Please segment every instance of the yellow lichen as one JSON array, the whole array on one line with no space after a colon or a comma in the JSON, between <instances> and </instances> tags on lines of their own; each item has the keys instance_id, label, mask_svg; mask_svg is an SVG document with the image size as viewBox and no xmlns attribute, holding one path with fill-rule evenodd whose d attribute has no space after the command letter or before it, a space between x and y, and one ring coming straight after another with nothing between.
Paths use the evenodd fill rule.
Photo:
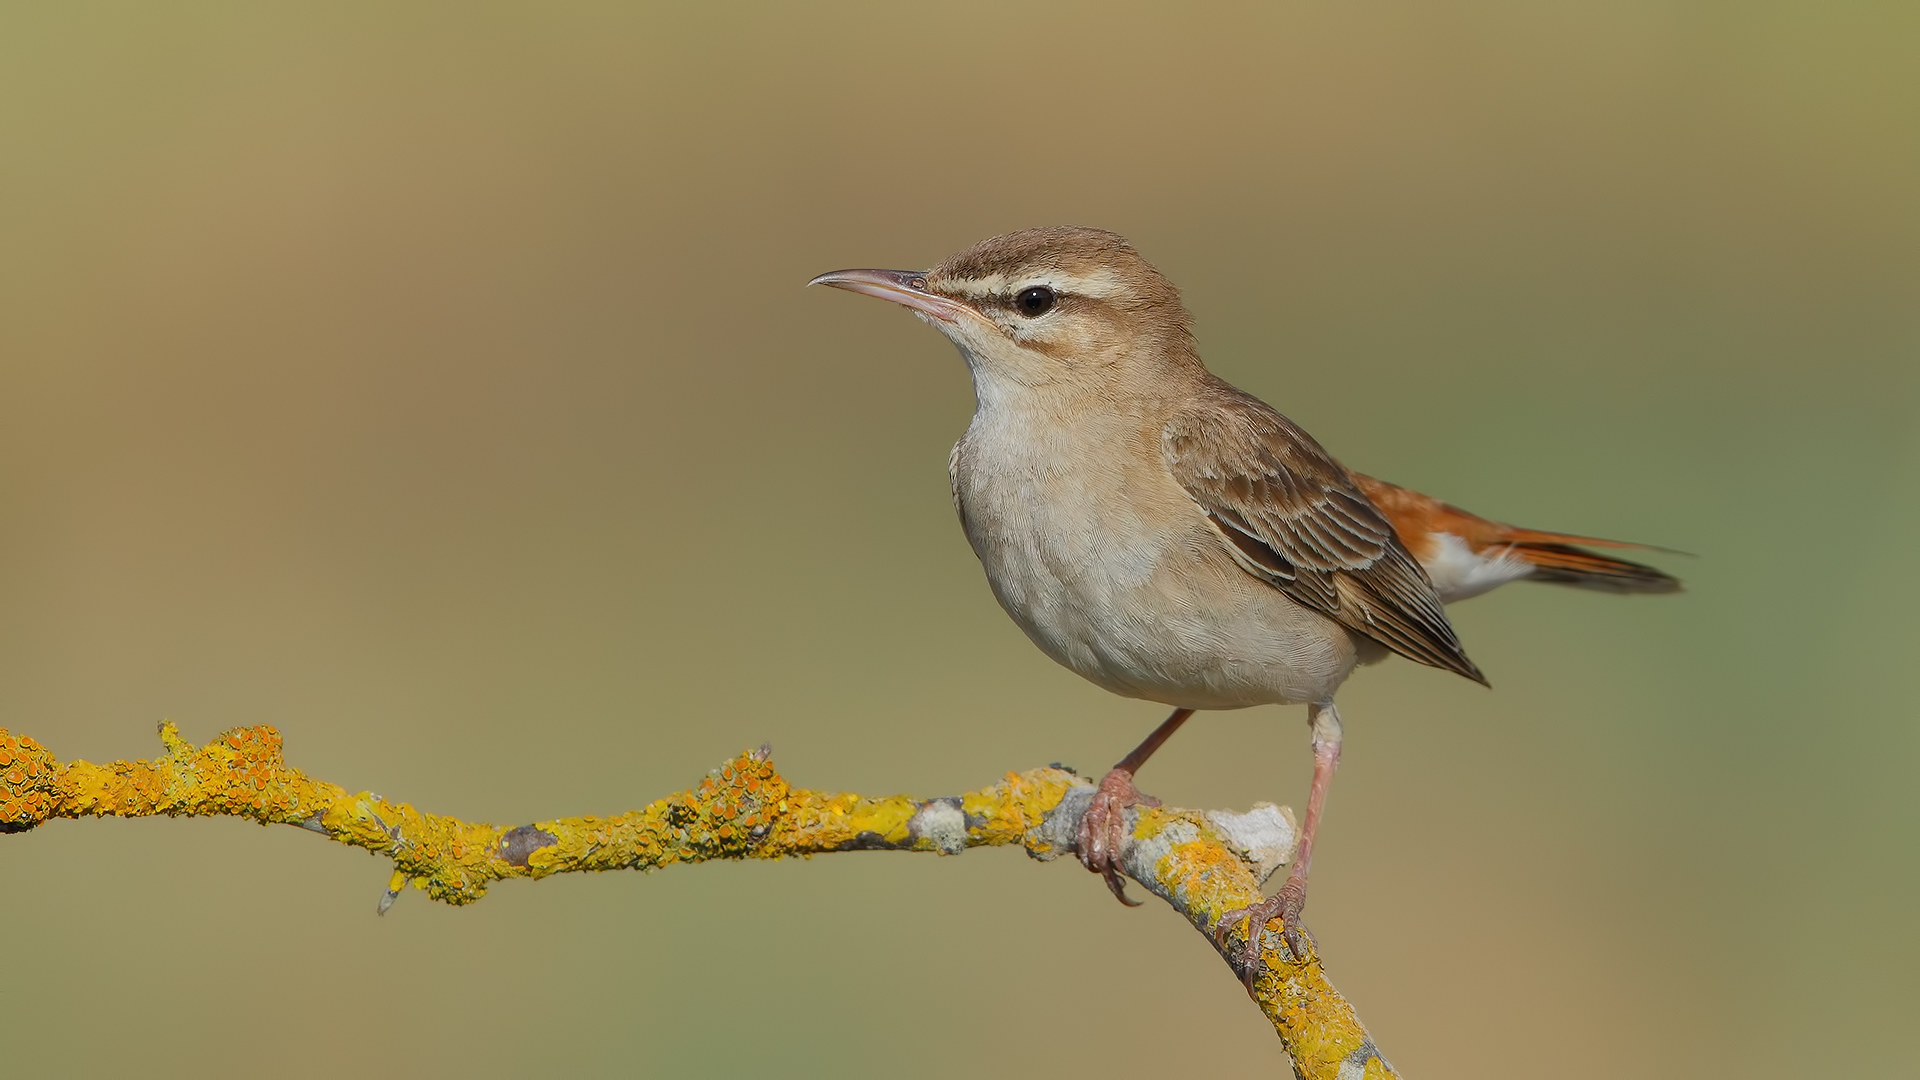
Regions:
<instances>
[{"instance_id":1,"label":"yellow lichen","mask_svg":"<svg viewBox=\"0 0 1920 1080\"><path fill-rule=\"evenodd\" d=\"M782 858L863 847L951 851L958 835L952 810L900 796L876 798L793 789L761 751L745 753L721 765L693 788L624 814L556 819L509 828L444 817L308 777L285 763L280 733L266 726L233 729L196 749L168 722L159 733L166 753L152 760L61 764L33 739L0 729L0 831L23 831L57 817L234 816L258 822L295 824L391 859L395 866L381 910L410 882L433 898L460 905L478 900L494 881L567 872L652 868L719 858ZM1301 1077L1334 1077L1357 1063L1368 1077L1391 1076L1350 1007L1328 982L1317 955L1289 957L1269 933L1254 996L1279 1033ZM1262 899L1253 872L1196 812L1146 808L1136 817L1135 840L1178 837L1144 882L1210 935L1225 915ZM1080 779L1061 769L1045 768L1006 774L998 784L959 797L966 846L1022 845L1045 858L1059 853L1041 826ZM937 835L915 835L916 814L933 808Z\"/></svg>"}]
</instances>

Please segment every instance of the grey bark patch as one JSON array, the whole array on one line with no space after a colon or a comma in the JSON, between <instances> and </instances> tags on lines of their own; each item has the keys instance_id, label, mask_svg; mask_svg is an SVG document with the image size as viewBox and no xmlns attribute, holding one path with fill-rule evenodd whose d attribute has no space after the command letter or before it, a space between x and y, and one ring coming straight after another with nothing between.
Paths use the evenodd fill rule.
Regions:
<instances>
[{"instance_id":1,"label":"grey bark patch","mask_svg":"<svg viewBox=\"0 0 1920 1080\"><path fill-rule=\"evenodd\" d=\"M1149 891L1174 903L1179 910L1185 911L1185 898L1173 896L1168 886L1160 881L1155 872L1158 863L1177 847L1200 839L1200 830L1189 821L1177 819L1169 822L1152 836L1143 840L1132 838L1138 811L1130 809L1127 814L1126 842L1121 849L1119 861L1124 872Z\"/></svg>"},{"instance_id":2,"label":"grey bark patch","mask_svg":"<svg viewBox=\"0 0 1920 1080\"><path fill-rule=\"evenodd\" d=\"M853 839L836 846L835 850L843 851L856 850L887 850L892 848L883 835L877 832L869 830L862 830Z\"/></svg>"},{"instance_id":3,"label":"grey bark patch","mask_svg":"<svg viewBox=\"0 0 1920 1080\"><path fill-rule=\"evenodd\" d=\"M1076 850L1079 826L1096 791L1091 784L1076 784L1068 789L1056 806L1048 812L1039 826L1030 833L1027 843L1029 856L1044 861L1048 861Z\"/></svg>"},{"instance_id":4,"label":"grey bark patch","mask_svg":"<svg viewBox=\"0 0 1920 1080\"><path fill-rule=\"evenodd\" d=\"M1363 1080L1367 1063L1378 1059L1391 1073L1392 1067L1381 1055L1369 1036L1363 1043L1344 1058L1338 1071L1336 1080Z\"/></svg>"},{"instance_id":5,"label":"grey bark patch","mask_svg":"<svg viewBox=\"0 0 1920 1080\"><path fill-rule=\"evenodd\" d=\"M501 857L512 866L526 867L531 854L540 849L557 843L557 837L533 825L523 825L510 830L503 835L499 843Z\"/></svg>"},{"instance_id":6,"label":"grey bark patch","mask_svg":"<svg viewBox=\"0 0 1920 1080\"><path fill-rule=\"evenodd\" d=\"M967 845L969 822L961 807L961 800L957 797L946 797L930 800L922 805L908 823L909 834L915 839L929 841L941 854L957 854L965 850Z\"/></svg>"},{"instance_id":7,"label":"grey bark patch","mask_svg":"<svg viewBox=\"0 0 1920 1080\"><path fill-rule=\"evenodd\" d=\"M1234 852L1250 865L1259 881L1263 883L1280 868L1291 861L1297 842L1297 829L1287 812L1269 803L1260 803L1243 813L1224 811L1208 811L1203 815Z\"/></svg>"}]
</instances>

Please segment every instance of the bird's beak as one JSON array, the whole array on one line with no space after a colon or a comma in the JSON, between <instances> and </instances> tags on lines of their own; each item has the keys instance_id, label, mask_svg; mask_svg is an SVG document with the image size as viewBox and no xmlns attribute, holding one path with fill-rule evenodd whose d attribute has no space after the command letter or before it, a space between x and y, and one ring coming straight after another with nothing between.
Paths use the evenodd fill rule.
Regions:
<instances>
[{"instance_id":1,"label":"bird's beak","mask_svg":"<svg viewBox=\"0 0 1920 1080\"><path fill-rule=\"evenodd\" d=\"M826 285L891 301L943 322L955 322L966 308L956 301L928 292L924 275L918 272L875 269L849 269L822 274L810 281L809 285Z\"/></svg>"}]
</instances>

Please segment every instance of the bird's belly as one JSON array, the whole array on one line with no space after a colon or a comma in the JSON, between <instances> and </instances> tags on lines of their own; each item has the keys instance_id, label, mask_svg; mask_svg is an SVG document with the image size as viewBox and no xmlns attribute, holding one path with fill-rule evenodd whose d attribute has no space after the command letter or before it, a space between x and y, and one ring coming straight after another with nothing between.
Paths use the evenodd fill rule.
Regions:
<instances>
[{"instance_id":1,"label":"bird's belly","mask_svg":"<svg viewBox=\"0 0 1920 1080\"><path fill-rule=\"evenodd\" d=\"M1000 604L1043 652L1071 670L1117 694L1199 710L1327 700L1356 663L1356 642L1342 626L1306 609L1235 565L1197 509L1170 527L1163 512L1156 523L1126 498L1099 498L1083 489L1053 493L1050 498L1021 498L1018 492L996 491L992 499L962 497L967 531Z\"/></svg>"}]
</instances>

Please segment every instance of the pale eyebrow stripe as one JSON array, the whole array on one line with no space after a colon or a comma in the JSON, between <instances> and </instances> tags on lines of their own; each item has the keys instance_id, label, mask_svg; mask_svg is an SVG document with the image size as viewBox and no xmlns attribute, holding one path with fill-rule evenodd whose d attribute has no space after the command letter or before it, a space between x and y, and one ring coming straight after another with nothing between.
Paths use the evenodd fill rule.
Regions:
<instances>
[{"instance_id":1,"label":"pale eyebrow stripe","mask_svg":"<svg viewBox=\"0 0 1920 1080\"><path fill-rule=\"evenodd\" d=\"M1000 272L977 278L955 279L941 283L946 290L975 299L1010 298L1017 286L1022 288L1034 285L1043 285L1065 294L1100 300L1110 295L1122 285L1121 279L1108 268L1097 268L1090 271L1078 273L1047 271L1015 278Z\"/></svg>"}]
</instances>

